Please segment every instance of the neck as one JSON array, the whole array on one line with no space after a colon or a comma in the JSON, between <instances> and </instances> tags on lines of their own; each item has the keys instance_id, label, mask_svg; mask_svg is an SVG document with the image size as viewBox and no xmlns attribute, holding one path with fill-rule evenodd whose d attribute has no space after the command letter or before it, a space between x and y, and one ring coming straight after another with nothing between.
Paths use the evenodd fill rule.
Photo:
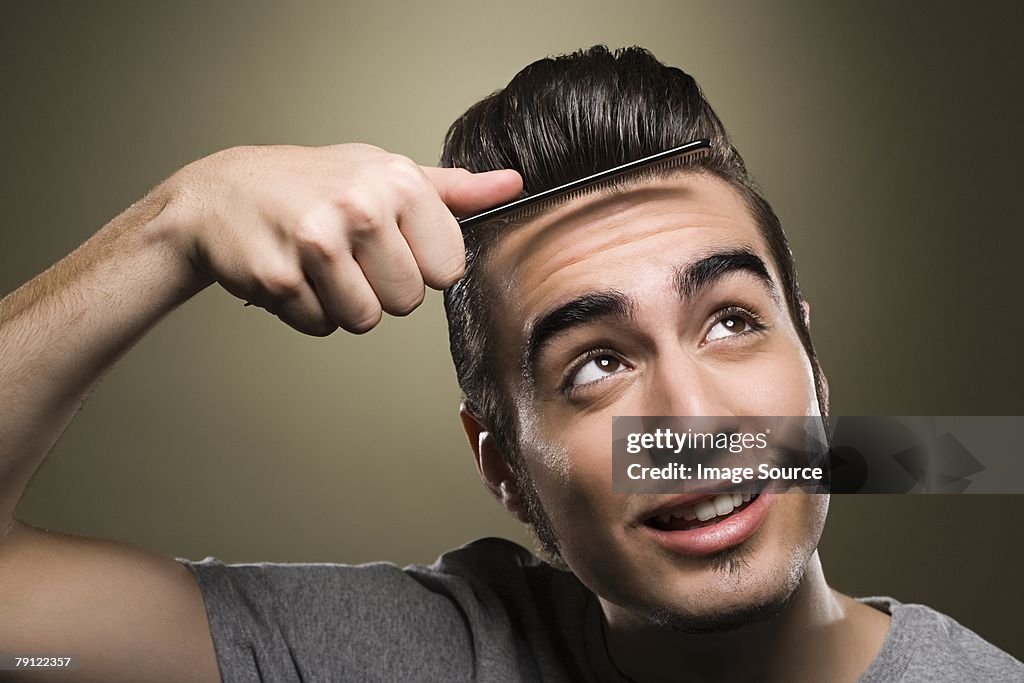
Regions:
<instances>
[{"instance_id":1,"label":"neck","mask_svg":"<svg viewBox=\"0 0 1024 683\"><path fill-rule=\"evenodd\" d=\"M868 667L880 649L889 620L880 612L834 592L826 583L819 558L816 552L808 564L800 584L782 611L766 621L723 633L705 634L687 634L654 624L640 616L602 599L609 655L619 671L638 683L685 680L704 681L752 681L854 680Z\"/></svg>"}]
</instances>

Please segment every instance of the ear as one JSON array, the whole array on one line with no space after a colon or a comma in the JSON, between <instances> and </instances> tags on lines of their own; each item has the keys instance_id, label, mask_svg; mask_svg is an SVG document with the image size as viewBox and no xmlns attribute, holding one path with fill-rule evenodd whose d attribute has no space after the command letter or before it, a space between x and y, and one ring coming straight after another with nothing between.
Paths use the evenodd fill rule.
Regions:
<instances>
[{"instance_id":1,"label":"ear","mask_svg":"<svg viewBox=\"0 0 1024 683\"><path fill-rule=\"evenodd\" d=\"M801 301L801 306L803 313L804 325L810 330L810 311L811 307L809 302L805 299Z\"/></svg>"},{"instance_id":2,"label":"ear","mask_svg":"<svg viewBox=\"0 0 1024 683\"><path fill-rule=\"evenodd\" d=\"M526 523L523 499L515 483L515 478L503 453L499 448L494 438L483 423L470 411L465 402L460 405L459 416L473 452L479 475L485 486L504 508L520 521Z\"/></svg>"}]
</instances>

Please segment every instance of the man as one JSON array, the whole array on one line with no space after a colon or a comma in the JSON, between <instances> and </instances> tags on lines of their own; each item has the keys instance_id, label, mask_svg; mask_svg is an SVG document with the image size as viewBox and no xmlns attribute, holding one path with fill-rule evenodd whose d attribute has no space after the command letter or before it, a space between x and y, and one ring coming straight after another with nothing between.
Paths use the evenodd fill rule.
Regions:
<instances>
[{"instance_id":1,"label":"man","mask_svg":"<svg viewBox=\"0 0 1024 683\"><path fill-rule=\"evenodd\" d=\"M68 680L240 681L361 680L866 680L1005 679L1024 676L1022 665L936 611L884 599L857 601L829 589L816 553L828 501L825 495L763 494L694 524L689 515L706 499L611 493L611 415L817 415L827 413L827 388L808 335L808 307L799 294L791 255L776 218L752 184L720 123L689 76L660 64L644 50L593 50L527 66L506 88L473 107L450 130L441 165L465 169L419 167L407 160L367 146L238 148L213 155L181 169L73 253L0 303L1 435L0 650L6 653L74 653L81 666ZM214 560L178 562L112 543L52 535L13 521L13 510L31 475L103 371L163 316L213 281L309 335L368 331L387 313L403 316L421 303L425 284L445 291L453 358L466 399L460 414L483 481L507 509L533 528L547 563L506 541L484 539L447 554L432 567L297 565L226 566ZM552 204L531 216L461 232L453 219L696 138L711 139L711 154L698 163L647 173Z\"/></svg>"}]
</instances>

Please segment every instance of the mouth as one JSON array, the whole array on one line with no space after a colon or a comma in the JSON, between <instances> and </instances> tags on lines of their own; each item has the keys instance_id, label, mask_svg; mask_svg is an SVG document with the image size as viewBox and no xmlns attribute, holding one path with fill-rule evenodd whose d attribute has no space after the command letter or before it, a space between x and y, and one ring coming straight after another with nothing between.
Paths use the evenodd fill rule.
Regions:
<instances>
[{"instance_id":1,"label":"mouth","mask_svg":"<svg viewBox=\"0 0 1024 683\"><path fill-rule=\"evenodd\" d=\"M742 493L723 493L691 504L679 506L646 519L643 523L660 531L677 531L704 528L717 524L740 512L758 498L758 494Z\"/></svg>"},{"instance_id":2,"label":"mouth","mask_svg":"<svg viewBox=\"0 0 1024 683\"><path fill-rule=\"evenodd\" d=\"M680 496L647 515L638 527L647 537L673 554L699 557L716 553L738 545L746 541L756 533L766 518L776 494L767 490L756 494L746 493L726 493L698 496Z\"/></svg>"}]
</instances>

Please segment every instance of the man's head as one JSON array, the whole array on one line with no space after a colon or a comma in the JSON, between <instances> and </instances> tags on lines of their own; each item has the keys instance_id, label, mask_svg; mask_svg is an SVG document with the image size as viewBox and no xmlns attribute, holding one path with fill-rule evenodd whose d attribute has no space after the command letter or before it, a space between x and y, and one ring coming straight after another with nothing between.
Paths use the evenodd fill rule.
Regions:
<instances>
[{"instance_id":1,"label":"man's head","mask_svg":"<svg viewBox=\"0 0 1024 683\"><path fill-rule=\"evenodd\" d=\"M441 163L477 172L507 167L521 172L527 195L700 138L711 139L711 153L687 169L644 174L567 201L522 221L483 224L466 232L467 272L445 295L453 359L465 400L464 421L485 481L508 508L532 526L546 555L565 564L606 601L688 628L706 628L749 619L752 612L770 609L790 595L817 543L827 502L822 496L765 496L763 520L742 542L697 556L666 549L647 524L659 497L611 494L611 416L616 415L803 415L827 412L827 389L808 333L807 306L800 295L792 256L777 217L749 179L742 160L693 79L636 48L611 53L601 48L534 63L519 73L506 88L476 104L451 126Z\"/></svg>"}]
</instances>

